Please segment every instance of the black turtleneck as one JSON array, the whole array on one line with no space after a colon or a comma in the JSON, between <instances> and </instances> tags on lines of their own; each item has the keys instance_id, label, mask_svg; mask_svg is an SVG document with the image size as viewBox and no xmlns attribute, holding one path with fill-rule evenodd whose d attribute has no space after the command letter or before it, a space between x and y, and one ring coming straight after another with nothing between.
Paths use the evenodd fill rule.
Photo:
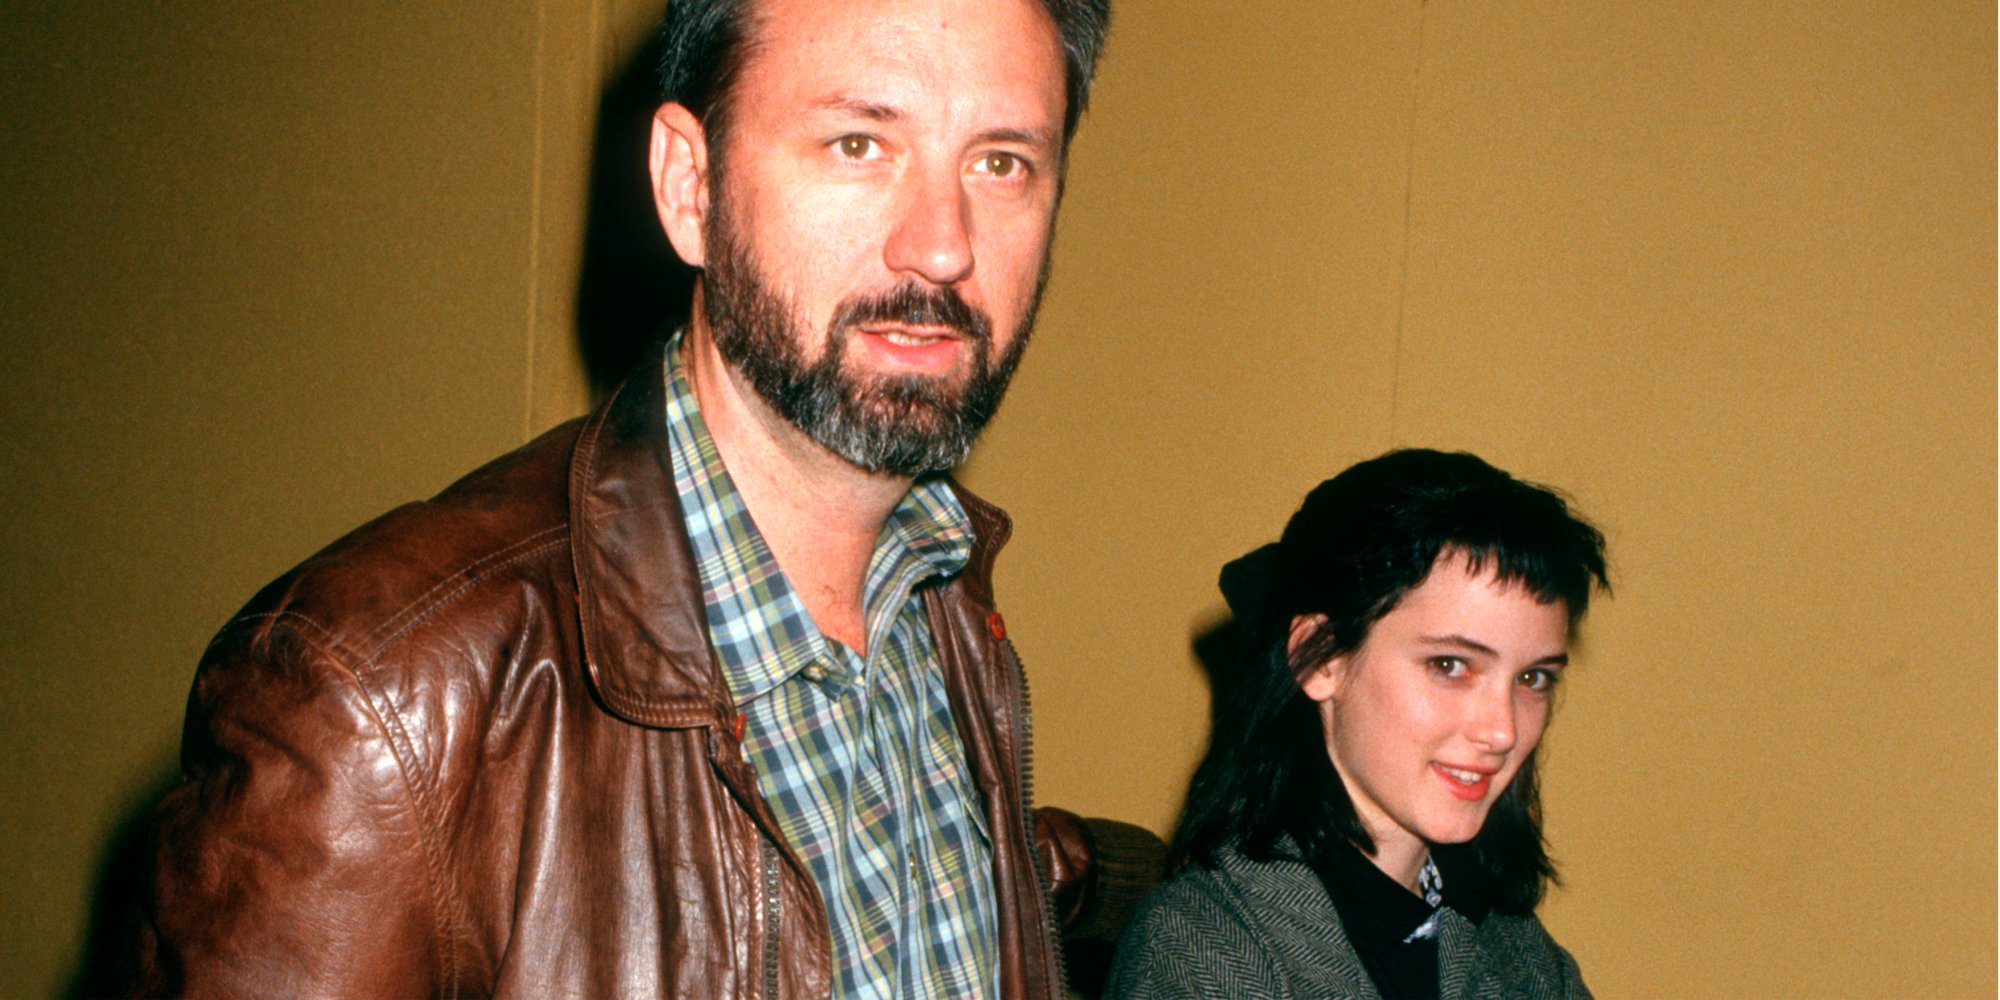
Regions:
<instances>
[{"instance_id":1,"label":"black turtleneck","mask_svg":"<svg viewBox=\"0 0 2000 1000\"><path fill-rule=\"evenodd\" d=\"M1437 935L1434 924L1419 935L1435 914L1431 905L1383 872L1357 848L1345 845L1318 866L1318 873L1360 961L1380 993L1391 1000L1440 997ZM1442 845L1432 848L1431 857L1442 881L1442 902L1476 924L1482 922L1489 908L1485 890L1486 880L1470 847Z\"/></svg>"}]
</instances>

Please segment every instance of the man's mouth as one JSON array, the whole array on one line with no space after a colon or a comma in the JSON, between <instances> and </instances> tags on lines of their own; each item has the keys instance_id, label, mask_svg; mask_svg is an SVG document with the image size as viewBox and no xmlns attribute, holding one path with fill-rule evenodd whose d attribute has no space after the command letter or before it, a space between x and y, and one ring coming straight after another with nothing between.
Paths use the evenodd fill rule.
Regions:
<instances>
[{"instance_id":1,"label":"man's mouth","mask_svg":"<svg viewBox=\"0 0 2000 1000\"><path fill-rule=\"evenodd\" d=\"M947 327L928 325L911 325L896 323L870 323L857 327L865 352L890 368L915 374L940 374L950 371L958 365L961 345L970 339L961 331Z\"/></svg>"},{"instance_id":2,"label":"man's mouth","mask_svg":"<svg viewBox=\"0 0 2000 1000\"><path fill-rule=\"evenodd\" d=\"M910 347L922 347L934 344L942 340L958 340L964 336L961 332L950 328L936 327L883 326L870 325L862 327L862 332L882 338L896 345Z\"/></svg>"},{"instance_id":3,"label":"man's mouth","mask_svg":"<svg viewBox=\"0 0 2000 1000\"><path fill-rule=\"evenodd\" d=\"M956 289L907 281L886 292L851 299L843 303L833 318L832 325L877 335L893 332L919 338L947 337L982 342L990 338L988 319L964 299Z\"/></svg>"}]
</instances>

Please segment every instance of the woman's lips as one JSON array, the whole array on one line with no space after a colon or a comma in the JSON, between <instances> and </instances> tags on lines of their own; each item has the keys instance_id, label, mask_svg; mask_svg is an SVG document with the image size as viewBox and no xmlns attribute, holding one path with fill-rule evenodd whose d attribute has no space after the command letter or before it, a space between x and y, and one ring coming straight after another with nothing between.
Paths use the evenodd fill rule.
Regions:
<instances>
[{"instance_id":1,"label":"woman's lips","mask_svg":"<svg viewBox=\"0 0 2000 1000\"><path fill-rule=\"evenodd\" d=\"M1491 784L1491 779L1498 769L1457 767L1433 762L1432 769L1440 778L1448 791L1456 797L1468 801L1476 801L1485 798Z\"/></svg>"}]
</instances>

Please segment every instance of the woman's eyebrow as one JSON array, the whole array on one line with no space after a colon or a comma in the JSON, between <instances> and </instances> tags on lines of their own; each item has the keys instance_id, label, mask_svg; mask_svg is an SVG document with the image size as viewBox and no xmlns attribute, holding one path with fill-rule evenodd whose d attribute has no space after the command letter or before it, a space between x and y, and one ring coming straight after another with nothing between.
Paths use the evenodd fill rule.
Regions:
<instances>
[{"instance_id":1,"label":"woman's eyebrow","mask_svg":"<svg viewBox=\"0 0 2000 1000\"><path fill-rule=\"evenodd\" d=\"M1489 656L1498 657L1498 651L1482 643L1458 634L1420 636L1420 640L1428 644L1458 647Z\"/></svg>"}]
</instances>

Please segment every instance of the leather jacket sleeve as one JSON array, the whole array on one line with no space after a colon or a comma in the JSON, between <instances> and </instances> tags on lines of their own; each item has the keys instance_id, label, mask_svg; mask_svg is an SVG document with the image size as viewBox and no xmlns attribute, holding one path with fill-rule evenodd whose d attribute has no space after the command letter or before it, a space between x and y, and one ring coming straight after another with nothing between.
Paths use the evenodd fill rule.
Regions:
<instances>
[{"instance_id":1,"label":"leather jacket sleeve","mask_svg":"<svg viewBox=\"0 0 2000 1000\"><path fill-rule=\"evenodd\" d=\"M437 832L450 828L431 767L448 735L440 707L351 664L364 661L309 619L289 610L242 618L225 628L205 657L190 697L183 741L183 778L160 804L130 993L146 996L259 997L403 997L448 994L474 976L456 944L462 927ZM1045 808L1036 812L1038 860L1050 877L1057 917L1070 941L1111 936L1156 879L1163 845L1141 828Z\"/></svg>"},{"instance_id":2,"label":"leather jacket sleeve","mask_svg":"<svg viewBox=\"0 0 2000 1000\"><path fill-rule=\"evenodd\" d=\"M1166 845L1155 835L1139 826L1101 818L1084 818L1054 807L1039 807L1035 812L1038 859L1048 869L1056 917L1066 940L1115 940L1127 919L1162 877Z\"/></svg>"},{"instance_id":3,"label":"leather jacket sleeve","mask_svg":"<svg viewBox=\"0 0 2000 1000\"><path fill-rule=\"evenodd\" d=\"M190 697L183 746L183 778L161 803L132 993L216 997L351 997L432 995L451 978L440 918L445 906L422 813L424 781L411 767L413 753L394 707L356 675L305 619L279 614L239 620L223 631L205 657Z\"/></svg>"}]
</instances>

